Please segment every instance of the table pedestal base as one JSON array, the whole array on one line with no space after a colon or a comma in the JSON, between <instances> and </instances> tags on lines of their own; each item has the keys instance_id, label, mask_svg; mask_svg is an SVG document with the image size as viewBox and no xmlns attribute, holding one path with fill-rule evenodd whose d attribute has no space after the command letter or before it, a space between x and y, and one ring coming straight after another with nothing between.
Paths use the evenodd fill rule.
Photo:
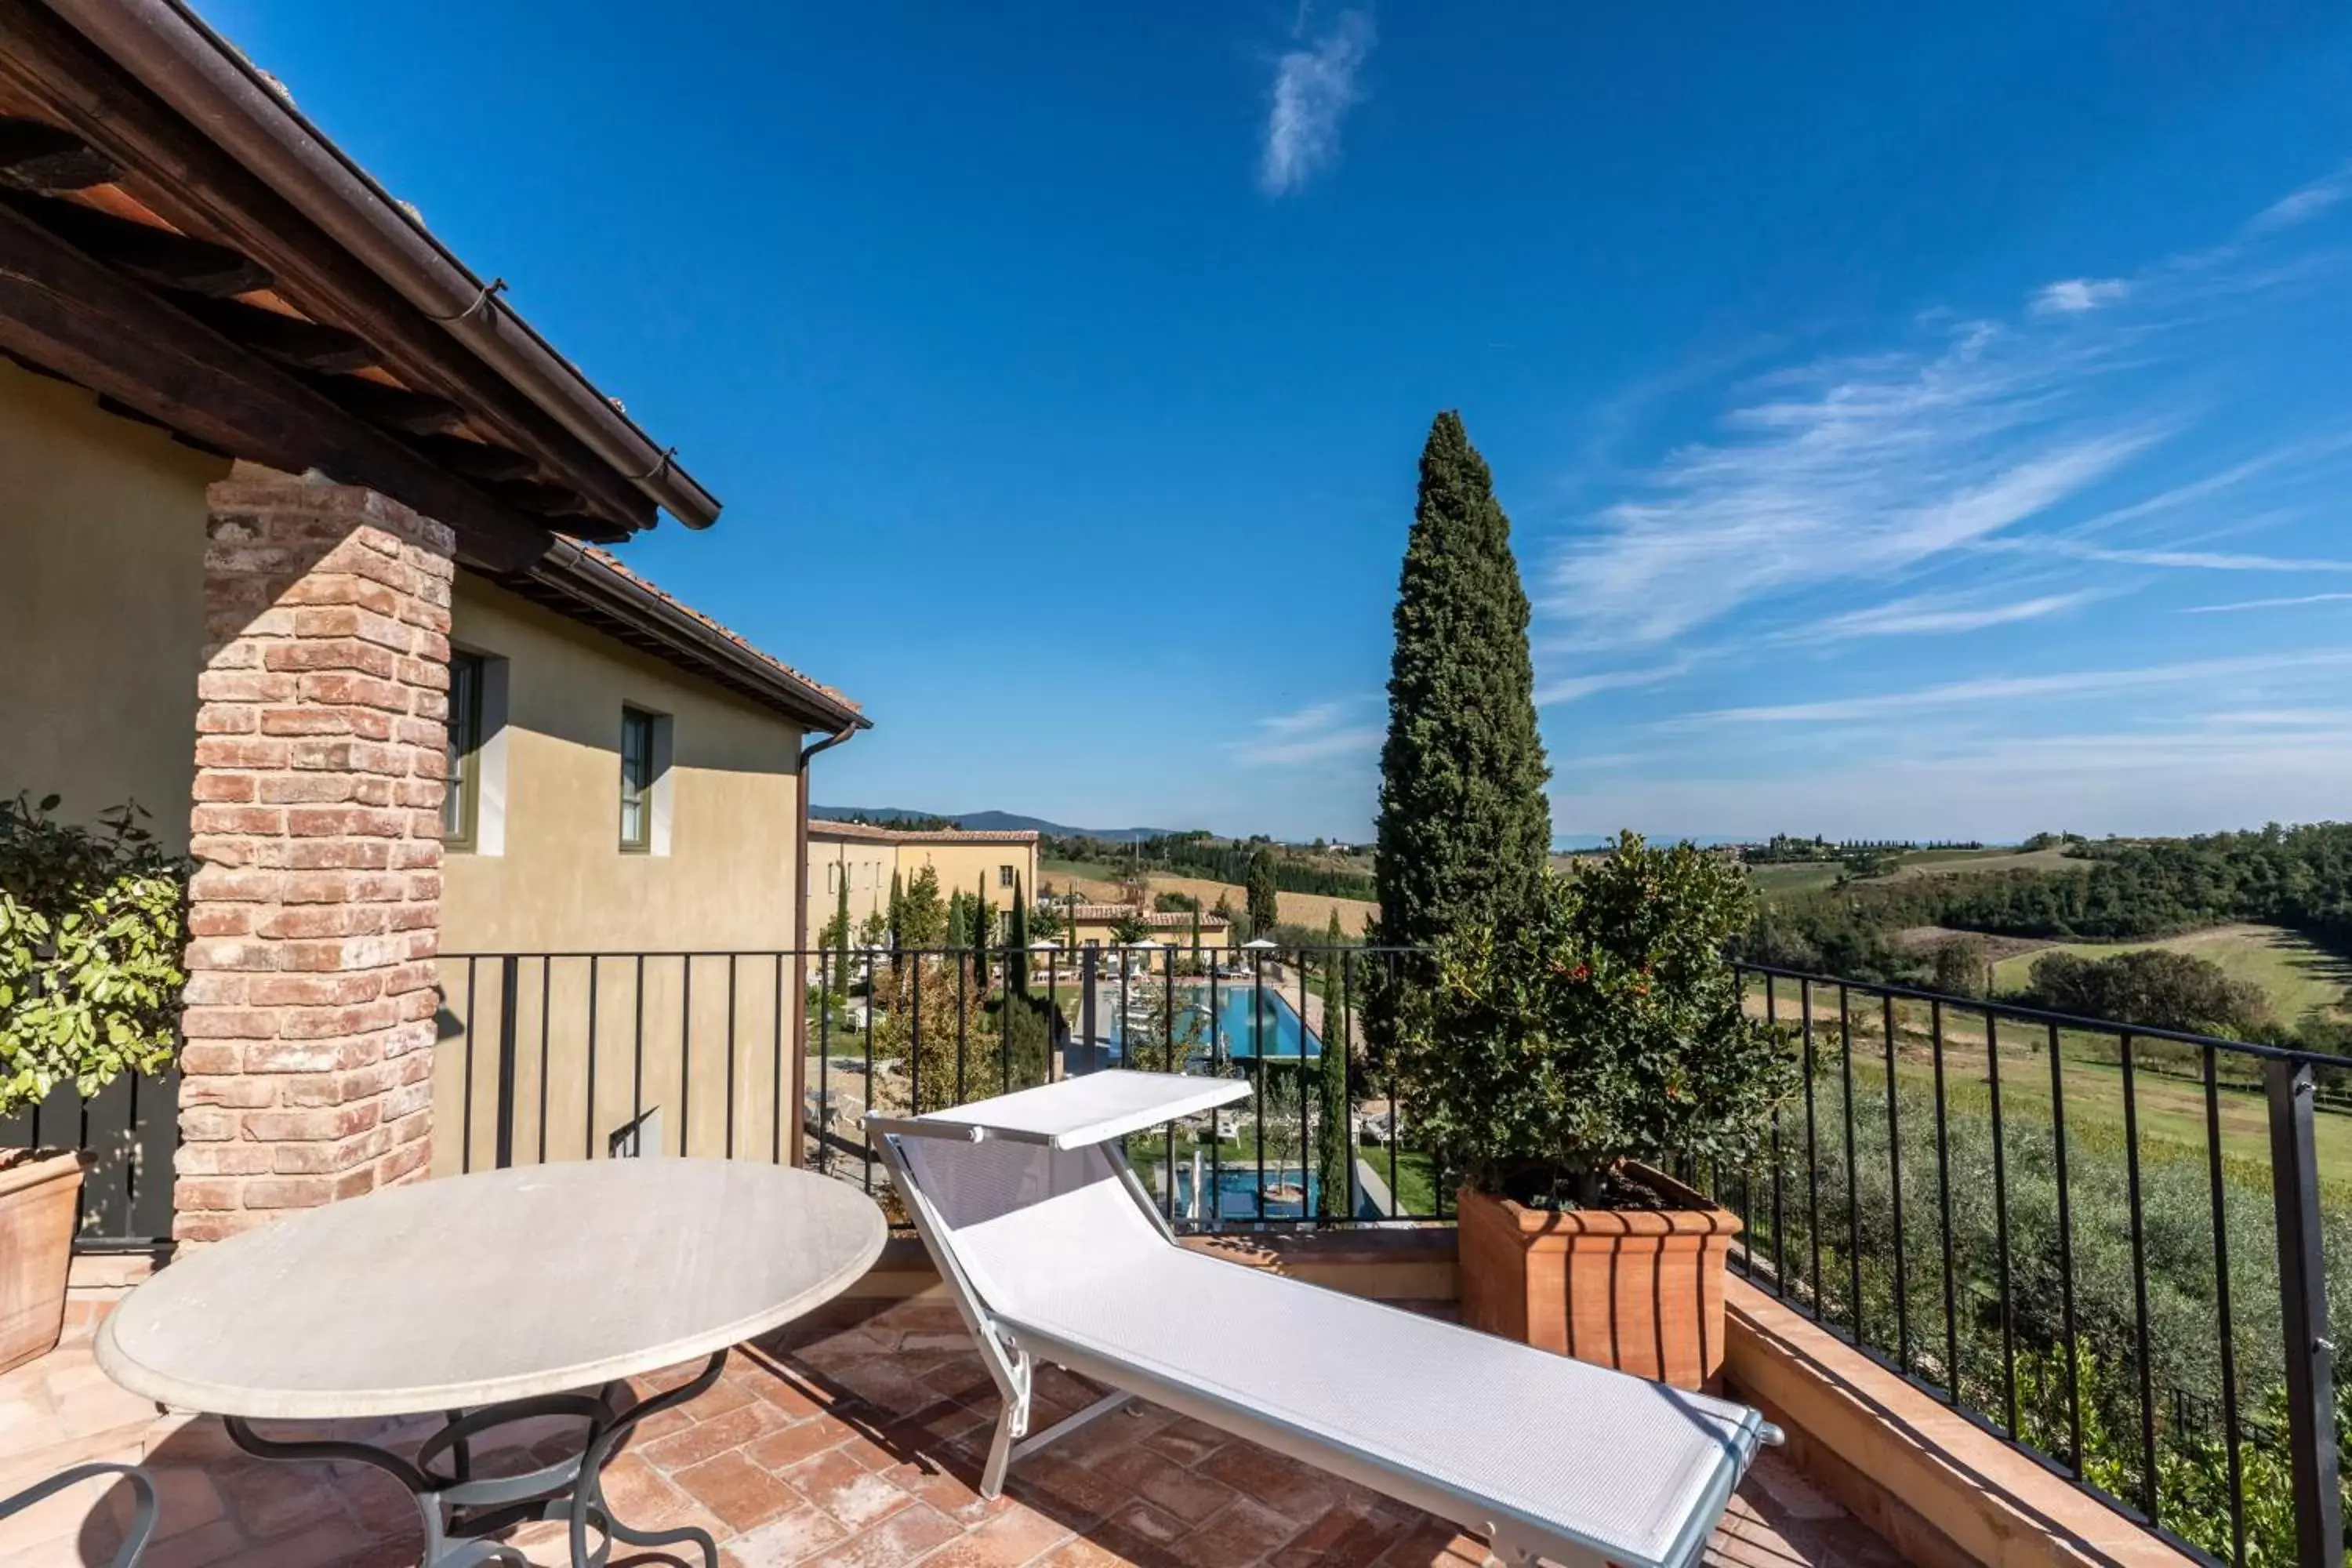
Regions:
<instances>
[{"instance_id":1,"label":"table pedestal base","mask_svg":"<svg viewBox=\"0 0 2352 1568\"><path fill-rule=\"evenodd\" d=\"M560 1520L569 1522L571 1559L575 1568L604 1568L614 1542L647 1547L691 1544L699 1550L705 1568L718 1568L717 1544L707 1531L690 1527L657 1531L639 1531L613 1519L601 1490L601 1472L636 1424L652 1415L688 1402L712 1386L723 1371L727 1353L721 1351L690 1382L614 1411L604 1393L542 1395L456 1413L420 1446L413 1461L373 1445L343 1440L278 1441L257 1435L243 1417L225 1420L232 1441L247 1453L272 1460L362 1463L389 1475L411 1493L424 1530L423 1568L467 1568L485 1563L528 1568L528 1559L519 1549L487 1538L522 1522ZM587 1424L581 1453L522 1474L478 1479L472 1476L471 1447L484 1436L516 1422L549 1417L577 1417Z\"/></svg>"}]
</instances>

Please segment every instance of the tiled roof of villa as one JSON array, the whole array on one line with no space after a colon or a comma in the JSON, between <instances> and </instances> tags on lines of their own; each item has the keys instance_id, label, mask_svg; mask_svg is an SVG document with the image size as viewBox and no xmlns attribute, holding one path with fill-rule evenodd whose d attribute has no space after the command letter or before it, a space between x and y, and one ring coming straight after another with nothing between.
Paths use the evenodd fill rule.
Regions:
<instances>
[{"instance_id":1,"label":"tiled roof of villa","mask_svg":"<svg viewBox=\"0 0 2352 1568\"><path fill-rule=\"evenodd\" d=\"M583 553L613 572L625 577L730 642L754 658L855 712L860 711L860 704L837 689L818 680L753 645L749 640L714 618L676 597L603 548L583 543Z\"/></svg>"},{"instance_id":2,"label":"tiled roof of villa","mask_svg":"<svg viewBox=\"0 0 2352 1568\"><path fill-rule=\"evenodd\" d=\"M1142 911L1133 904L1078 904L1068 911L1071 919L1079 921L1113 923L1129 919L1136 919L1148 927L1161 929L1188 929L1196 917L1203 930L1222 930L1231 923L1226 918L1207 910Z\"/></svg>"}]
</instances>

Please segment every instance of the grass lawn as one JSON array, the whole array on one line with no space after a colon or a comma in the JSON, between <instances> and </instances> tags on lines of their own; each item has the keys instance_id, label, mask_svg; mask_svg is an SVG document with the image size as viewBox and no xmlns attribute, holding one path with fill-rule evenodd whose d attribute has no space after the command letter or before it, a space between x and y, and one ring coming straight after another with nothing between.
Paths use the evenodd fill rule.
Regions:
<instances>
[{"instance_id":1,"label":"grass lawn","mask_svg":"<svg viewBox=\"0 0 2352 1568\"><path fill-rule=\"evenodd\" d=\"M1396 1158L1396 1195L1400 1208L1405 1215L1427 1216L1436 1214L1436 1192L1430 1156L1417 1151L1399 1149ZM1388 1177L1387 1151L1383 1149L1366 1152L1384 1182Z\"/></svg>"},{"instance_id":2,"label":"grass lawn","mask_svg":"<svg viewBox=\"0 0 2352 1568\"><path fill-rule=\"evenodd\" d=\"M1895 869L1880 877L1861 879L1869 882L1895 881L1925 876L1966 875L2014 869L2078 871L2088 870L2093 862L2066 857L2057 848L2027 851L2010 849L1948 849L1916 851L1902 854ZM1832 860L1752 865L1747 868L1752 884L1759 895L1767 899L1820 890L1831 887L1845 872L1842 863Z\"/></svg>"},{"instance_id":3,"label":"grass lawn","mask_svg":"<svg viewBox=\"0 0 2352 1568\"><path fill-rule=\"evenodd\" d=\"M2122 1079L2115 1036L2062 1030L2059 1039L2069 1137L2121 1138L2124 1120ZM2160 1071L2144 1058L2134 1080L2137 1121L2145 1151L2204 1157L2204 1091L2200 1079ZM2021 1022L2005 1022L1999 1028L2004 1115L2048 1124L2052 1099L2046 1031ZM1982 1017L1954 1008L1946 1011L1943 1034L1948 1101L1956 1107L1983 1110L1990 1102ZM2227 1070L2218 1100L2223 1152L2253 1179L2265 1180L2269 1159L2267 1110L2262 1094L2228 1082ZM1874 1095L1883 1102L1885 1069L1882 1009L1874 994L1853 990L1853 1065L1857 1099ZM1928 1009L1924 1004L1899 1005L1897 1079L1907 1089L1931 1093L1934 1075ZM2321 1106L2315 1121L2322 1181L2352 1192L2352 1115ZM1841 1072L1837 992L1822 986L1814 994L1816 1073L1833 1078ZM1792 1026L1800 1016L1793 984L1780 985L1776 1016ZM1751 1016L1764 1014L1760 985L1750 985L1747 1001Z\"/></svg>"},{"instance_id":4,"label":"grass lawn","mask_svg":"<svg viewBox=\"0 0 2352 1568\"><path fill-rule=\"evenodd\" d=\"M1759 895L1766 898L1808 892L1830 887L1843 872L1843 867L1836 861L1814 861L1753 865L1748 868L1750 881Z\"/></svg>"},{"instance_id":5,"label":"grass lawn","mask_svg":"<svg viewBox=\"0 0 2352 1568\"><path fill-rule=\"evenodd\" d=\"M2094 960L2149 948L2183 952L2215 963L2234 979L2254 984L2268 999L2280 1020L2292 1023L2315 1008L2341 1012L2347 985L2352 984L2352 964L2290 931L2263 925L2242 924L2216 927L2152 942L2055 944L2000 961L1994 967L1995 984L2006 993L2025 987L2033 961L2043 952L2064 951Z\"/></svg>"},{"instance_id":6,"label":"grass lawn","mask_svg":"<svg viewBox=\"0 0 2352 1568\"><path fill-rule=\"evenodd\" d=\"M1916 851L1903 855L1896 868L1886 876L1871 880L1897 880L1923 876L1960 875L2009 870L2061 871L2089 871L2094 861L2066 856L2061 849L2053 847L2035 850L1998 849Z\"/></svg>"},{"instance_id":7,"label":"grass lawn","mask_svg":"<svg viewBox=\"0 0 2352 1568\"><path fill-rule=\"evenodd\" d=\"M1105 863L1040 858L1039 878L1064 880L1075 879L1104 882L1113 881L1120 872Z\"/></svg>"}]
</instances>

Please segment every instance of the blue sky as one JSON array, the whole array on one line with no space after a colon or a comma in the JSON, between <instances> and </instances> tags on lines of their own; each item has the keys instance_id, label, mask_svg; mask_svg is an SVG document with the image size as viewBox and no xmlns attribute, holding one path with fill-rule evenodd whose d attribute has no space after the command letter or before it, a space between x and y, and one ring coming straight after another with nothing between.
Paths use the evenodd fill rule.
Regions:
<instances>
[{"instance_id":1,"label":"blue sky","mask_svg":"<svg viewBox=\"0 0 2352 1568\"><path fill-rule=\"evenodd\" d=\"M205 14L663 440L728 504L709 534L666 525L626 553L668 587L866 704L878 728L818 763L820 800L1313 837L1370 829L1391 603L1420 444L1434 410L1458 406L1495 469L1528 582L1559 832L2012 837L2039 828L2166 833L2344 816L2352 736L2352 15L2334 4L1971 4L1964 6L702 5L657 11L593 3L349 6L210 0Z\"/></svg>"}]
</instances>

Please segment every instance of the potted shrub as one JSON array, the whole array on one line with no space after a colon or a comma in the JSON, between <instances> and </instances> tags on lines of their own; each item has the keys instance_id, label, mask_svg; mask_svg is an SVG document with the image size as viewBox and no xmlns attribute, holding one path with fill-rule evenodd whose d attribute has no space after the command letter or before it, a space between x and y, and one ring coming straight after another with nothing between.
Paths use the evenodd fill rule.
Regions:
<instances>
[{"instance_id":1,"label":"potted shrub","mask_svg":"<svg viewBox=\"0 0 2352 1568\"><path fill-rule=\"evenodd\" d=\"M1465 929L1438 946L1433 990L1401 1036L1396 1068L1403 1105L1447 1168L1463 1173L1458 1208L1464 1320L1473 1327L1693 1389L1712 1381L1723 1359L1722 1277L1738 1219L1664 1173L1672 1159L1735 1163L1749 1156L1796 1074L1785 1039L1746 1014L1723 947L1748 921L1751 895L1740 868L1685 845L1659 850L1627 833L1610 853L1566 875L1547 875L1524 917L1505 926Z\"/></svg>"},{"instance_id":2,"label":"potted shrub","mask_svg":"<svg viewBox=\"0 0 2352 1568\"><path fill-rule=\"evenodd\" d=\"M52 795L34 807L23 797L0 803L0 1118L37 1107L60 1085L71 1083L86 1099L125 1071L155 1072L168 1066L173 1053L184 971L187 864L158 849L131 805L107 812L95 830L52 820L58 799ZM73 1149L0 1149L0 1372L47 1352L59 1335L85 1156Z\"/></svg>"}]
</instances>

